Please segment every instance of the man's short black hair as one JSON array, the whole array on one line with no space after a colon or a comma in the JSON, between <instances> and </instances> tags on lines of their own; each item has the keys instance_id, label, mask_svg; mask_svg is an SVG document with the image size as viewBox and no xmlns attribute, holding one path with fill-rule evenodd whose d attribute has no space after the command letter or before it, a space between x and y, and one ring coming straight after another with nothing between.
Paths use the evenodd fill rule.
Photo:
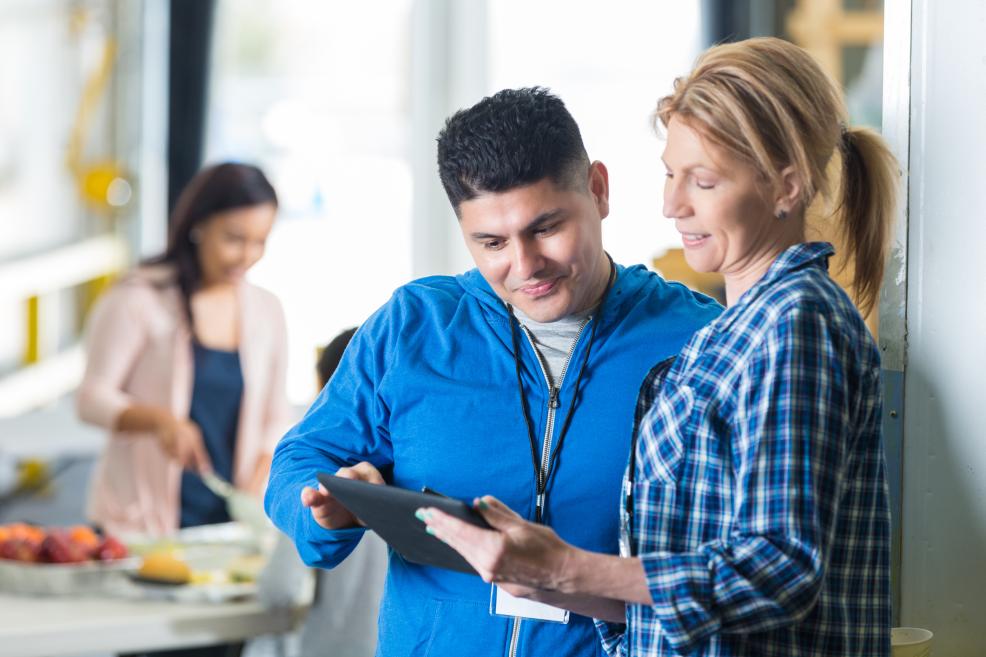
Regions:
<instances>
[{"instance_id":1,"label":"man's short black hair","mask_svg":"<svg viewBox=\"0 0 986 657\"><path fill-rule=\"evenodd\" d=\"M451 116L438 136L438 162L440 178L451 203L458 214L460 202L475 198L484 193L505 191L548 178L559 185L569 187L581 184L588 170L589 161L578 126L560 98L541 87L502 90Z\"/></svg>"}]
</instances>

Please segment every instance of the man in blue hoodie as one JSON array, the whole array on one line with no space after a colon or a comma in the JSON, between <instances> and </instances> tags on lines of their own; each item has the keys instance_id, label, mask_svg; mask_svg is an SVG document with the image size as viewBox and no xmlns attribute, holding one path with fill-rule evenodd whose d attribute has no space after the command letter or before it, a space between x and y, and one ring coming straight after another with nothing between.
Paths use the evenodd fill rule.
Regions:
<instances>
[{"instance_id":1,"label":"man in blue hoodie","mask_svg":"<svg viewBox=\"0 0 986 657\"><path fill-rule=\"evenodd\" d=\"M406 284L359 328L330 383L275 451L265 503L269 515L294 541L305 563L330 569L351 553L364 532L357 520L315 482L318 471L416 490L427 486L460 500L490 493L529 519L551 525L563 539L591 551L618 552L619 485L627 460L637 390L651 366L677 352L694 331L719 314L719 305L639 266L625 267L613 263L602 247L601 222L608 214L608 173L603 163L589 160L577 125L560 99L541 88L502 91L451 117L438 137L438 169L476 268L456 277L432 276ZM567 624L490 614L490 588L477 576L412 564L391 550L385 593L380 610L377 654L383 657L422 655L445 657L592 656L604 654L590 619L572 614Z\"/></svg>"}]
</instances>

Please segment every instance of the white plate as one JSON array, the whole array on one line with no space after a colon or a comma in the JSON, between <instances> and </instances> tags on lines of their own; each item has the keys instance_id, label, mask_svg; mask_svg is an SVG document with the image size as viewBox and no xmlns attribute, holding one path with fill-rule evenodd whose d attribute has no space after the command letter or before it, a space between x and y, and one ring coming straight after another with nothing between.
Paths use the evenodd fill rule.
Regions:
<instances>
[{"instance_id":1,"label":"white plate","mask_svg":"<svg viewBox=\"0 0 986 657\"><path fill-rule=\"evenodd\" d=\"M256 582L232 583L211 583L178 585L170 584L157 584L130 579L125 586L117 588L114 593L123 597L135 599L161 600L190 603L222 603L254 597L257 593L257 586Z\"/></svg>"}]
</instances>

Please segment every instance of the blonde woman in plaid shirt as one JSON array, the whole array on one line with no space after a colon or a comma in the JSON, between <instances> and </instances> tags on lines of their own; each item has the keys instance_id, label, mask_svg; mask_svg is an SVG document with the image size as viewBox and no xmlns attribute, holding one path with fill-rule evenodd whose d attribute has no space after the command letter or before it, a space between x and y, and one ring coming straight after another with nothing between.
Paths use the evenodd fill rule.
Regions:
<instances>
[{"instance_id":1,"label":"blonde woman in plaid shirt","mask_svg":"<svg viewBox=\"0 0 986 657\"><path fill-rule=\"evenodd\" d=\"M667 131L664 214L676 222L690 267L724 274L728 310L695 335L676 358L657 365L642 385L623 500L625 550L621 557L578 551L547 527L526 523L490 496L475 502L494 530L479 530L428 508L419 511L430 531L462 553L485 579L502 584L508 591L595 617L605 650L612 655L882 656L890 654L889 511L881 429L881 396L878 350L857 309L827 274L832 245L805 241L805 209L837 183L836 208L854 263L854 287L860 308L872 307L882 278L895 199L896 163L883 141L872 131L846 127L846 108L838 90L805 51L780 39L764 38L713 47L658 105L656 118ZM836 154L841 164L841 179L829 182L826 173Z\"/></svg>"}]
</instances>

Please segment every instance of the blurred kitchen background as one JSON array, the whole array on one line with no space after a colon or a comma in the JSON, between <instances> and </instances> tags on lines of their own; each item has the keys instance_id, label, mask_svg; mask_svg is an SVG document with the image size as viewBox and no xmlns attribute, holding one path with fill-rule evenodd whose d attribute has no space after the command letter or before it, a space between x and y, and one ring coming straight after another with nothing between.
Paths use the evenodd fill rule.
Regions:
<instances>
[{"instance_id":1,"label":"blurred kitchen background","mask_svg":"<svg viewBox=\"0 0 986 657\"><path fill-rule=\"evenodd\" d=\"M970 393L968 360L985 364L983 310L959 311L970 302L945 291L956 313L972 313L967 321L932 326L942 312L926 303L933 290L970 283L983 292L983 273L968 274L961 250L984 236L982 225L950 223L946 253L925 232L926 203L939 202L934 216L969 222L954 203L957 180L985 173L986 11L981 0L907 1L851 0L615 0L374 0L347 2L304 0L0 0L0 522L82 523L83 490L105 434L76 420L71 396L85 366L80 341L87 312L103 289L140 259L161 252L175 195L201 165L226 159L256 163L269 174L282 203L264 259L250 273L251 280L280 296L289 326L289 397L300 411L315 394L316 349L344 328L358 324L399 285L416 276L461 271L471 265L435 170L434 139L446 115L504 87L546 85L562 97L579 123L591 158L603 160L611 171L612 213L604 223L604 241L616 261L647 265L716 296L721 282L687 270L673 226L661 216L661 139L651 126L652 107L703 48L717 42L759 35L779 35L807 48L846 90L853 122L882 130L901 157L910 197L901 210L900 234L882 306L868 319L885 352L888 423L886 428L895 522L895 623L933 628L943 655L982 655L986 645L972 630L986 615L986 488L985 431ZM933 168L957 149L969 153L953 179ZM950 113L964 97L973 105L951 119ZM982 223L981 202L967 208Z\"/></svg>"}]
</instances>

